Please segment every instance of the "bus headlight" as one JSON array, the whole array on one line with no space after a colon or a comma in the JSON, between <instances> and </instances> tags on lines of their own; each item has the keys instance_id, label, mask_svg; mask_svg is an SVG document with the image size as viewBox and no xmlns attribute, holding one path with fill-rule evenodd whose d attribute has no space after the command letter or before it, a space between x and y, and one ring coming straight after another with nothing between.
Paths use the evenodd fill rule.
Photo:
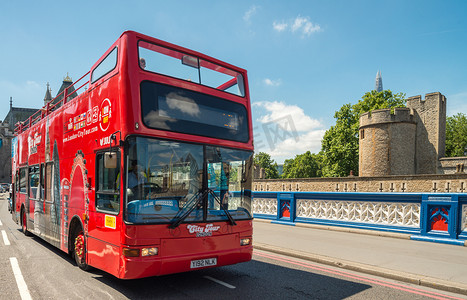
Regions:
<instances>
[{"instance_id":1,"label":"bus headlight","mask_svg":"<svg viewBox=\"0 0 467 300\"><path fill-rule=\"evenodd\" d=\"M150 248L142 248L141 252L141 256L153 256L158 254L158 249L157 247L154 247Z\"/></svg>"},{"instance_id":2,"label":"bus headlight","mask_svg":"<svg viewBox=\"0 0 467 300\"><path fill-rule=\"evenodd\" d=\"M250 245L251 241L251 238L242 238L244 239L240 239L240 245L243 246Z\"/></svg>"}]
</instances>

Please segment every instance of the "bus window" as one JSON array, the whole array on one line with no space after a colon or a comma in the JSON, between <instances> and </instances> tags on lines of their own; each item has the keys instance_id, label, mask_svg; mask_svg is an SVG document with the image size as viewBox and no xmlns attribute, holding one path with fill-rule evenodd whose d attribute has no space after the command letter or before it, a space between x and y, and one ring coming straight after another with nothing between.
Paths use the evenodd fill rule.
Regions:
<instances>
[{"instance_id":1,"label":"bus window","mask_svg":"<svg viewBox=\"0 0 467 300\"><path fill-rule=\"evenodd\" d=\"M40 177L40 173L39 166L33 166L29 168L29 198L32 199L39 199L40 197L39 192Z\"/></svg>"},{"instance_id":2,"label":"bus window","mask_svg":"<svg viewBox=\"0 0 467 300\"><path fill-rule=\"evenodd\" d=\"M199 83L199 75L197 67L198 63L198 59L194 58L194 63L188 64L181 62L179 58L175 56L175 53L181 56L182 54L164 47L144 42L140 42L139 52L140 62L142 58L145 62L145 70L156 73L162 74L181 79L197 83ZM168 54L173 52L173 55Z\"/></svg>"},{"instance_id":3,"label":"bus window","mask_svg":"<svg viewBox=\"0 0 467 300\"><path fill-rule=\"evenodd\" d=\"M14 190L15 192L19 192L19 172L17 169L15 176L15 182L14 180L15 185L14 186Z\"/></svg>"},{"instance_id":4,"label":"bus window","mask_svg":"<svg viewBox=\"0 0 467 300\"><path fill-rule=\"evenodd\" d=\"M19 189L20 193L25 194L27 193L27 181L26 172L26 168L21 168L20 170L19 179L20 177L19 185Z\"/></svg>"},{"instance_id":5,"label":"bus window","mask_svg":"<svg viewBox=\"0 0 467 300\"><path fill-rule=\"evenodd\" d=\"M107 152L97 154L96 159L97 166L96 201L96 209L108 212L113 212L118 213L120 208L120 182L121 178L120 173L120 152ZM115 155L117 159L115 168L109 164L106 165L106 155Z\"/></svg>"},{"instance_id":6,"label":"bus window","mask_svg":"<svg viewBox=\"0 0 467 300\"><path fill-rule=\"evenodd\" d=\"M91 77L91 82L93 83L107 74L115 68L117 63L117 48L114 48L107 56L93 71Z\"/></svg>"},{"instance_id":7,"label":"bus window","mask_svg":"<svg viewBox=\"0 0 467 300\"><path fill-rule=\"evenodd\" d=\"M228 210L234 219L246 219L251 218L251 183L252 153L247 151L238 150L219 147L214 147L208 146L206 148L208 180L208 188L213 192L208 199L208 221L226 220L225 210Z\"/></svg>"}]
</instances>

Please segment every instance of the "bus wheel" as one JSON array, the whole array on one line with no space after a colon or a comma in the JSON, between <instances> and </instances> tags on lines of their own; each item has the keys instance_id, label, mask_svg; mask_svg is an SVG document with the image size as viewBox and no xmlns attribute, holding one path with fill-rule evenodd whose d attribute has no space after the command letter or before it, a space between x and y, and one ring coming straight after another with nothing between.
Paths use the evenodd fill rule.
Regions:
<instances>
[{"instance_id":1,"label":"bus wheel","mask_svg":"<svg viewBox=\"0 0 467 300\"><path fill-rule=\"evenodd\" d=\"M27 219L26 214L23 208L21 214L21 219L22 231L24 235L29 236L30 234L27 228Z\"/></svg>"},{"instance_id":2,"label":"bus wheel","mask_svg":"<svg viewBox=\"0 0 467 300\"><path fill-rule=\"evenodd\" d=\"M80 228L79 230L75 237L74 242L74 252L73 250L75 260L79 268L86 271L90 269L89 265L86 264L86 248L85 239L83 231Z\"/></svg>"}]
</instances>

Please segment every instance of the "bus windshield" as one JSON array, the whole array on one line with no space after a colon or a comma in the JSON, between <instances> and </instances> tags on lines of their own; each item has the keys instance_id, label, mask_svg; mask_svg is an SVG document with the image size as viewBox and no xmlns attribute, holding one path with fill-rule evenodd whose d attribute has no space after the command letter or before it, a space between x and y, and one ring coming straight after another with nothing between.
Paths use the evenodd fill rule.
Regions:
<instances>
[{"instance_id":1,"label":"bus windshield","mask_svg":"<svg viewBox=\"0 0 467 300\"><path fill-rule=\"evenodd\" d=\"M136 224L171 223L178 218L185 212L191 210L188 215L183 217L183 222L226 221L231 217L235 220L251 219L251 204L252 152L212 146L169 141L151 138L135 137L130 137L128 141L126 193L126 221Z\"/></svg>"}]
</instances>

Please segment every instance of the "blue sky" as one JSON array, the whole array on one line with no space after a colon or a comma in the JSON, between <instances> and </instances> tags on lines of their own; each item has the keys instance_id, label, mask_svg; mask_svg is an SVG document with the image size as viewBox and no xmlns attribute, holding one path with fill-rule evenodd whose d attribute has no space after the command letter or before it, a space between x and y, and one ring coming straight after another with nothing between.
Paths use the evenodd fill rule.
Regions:
<instances>
[{"instance_id":1,"label":"blue sky","mask_svg":"<svg viewBox=\"0 0 467 300\"><path fill-rule=\"evenodd\" d=\"M13 106L38 107L42 105L47 81L51 86L54 96L67 72L76 80L89 70L92 65L125 30L133 30L199 51L248 70L257 150L268 152L279 162L308 150L318 153L322 135L334 122L333 115L344 103L356 103L364 93L373 89L376 72L381 69L384 89L405 93L407 97L439 91L447 97L448 115L467 111L467 1L421 1L417 0L367 1L121 1L86 1L75 2L45 1L2 1L0 5L0 31L2 39L0 50L0 119L4 118L8 111L9 98L13 96ZM283 130L277 136L278 126Z\"/></svg>"}]
</instances>

